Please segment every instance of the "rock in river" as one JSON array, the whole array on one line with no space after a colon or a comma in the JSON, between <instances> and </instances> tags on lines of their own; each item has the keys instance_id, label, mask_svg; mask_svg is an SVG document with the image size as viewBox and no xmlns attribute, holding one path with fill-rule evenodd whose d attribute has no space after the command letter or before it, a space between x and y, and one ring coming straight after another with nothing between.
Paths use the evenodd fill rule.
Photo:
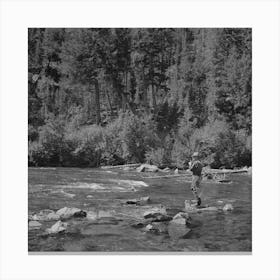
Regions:
<instances>
[{"instance_id":1,"label":"rock in river","mask_svg":"<svg viewBox=\"0 0 280 280\"><path fill-rule=\"evenodd\" d=\"M32 215L34 216L30 216L30 219L36 221L46 221L55 220L59 220L60 216L56 214L53 210L45 209L43 211L42 209L39 213Z\"/></svg>"},{"instance_id":2,"label":"rock in river","mask_svg":"<svg viewBox=\"0 0 280 280\"><path fill-rule=\"evenodd\" d=\"M151 232L161 234L168 233L168 231L167 224L165 223L159 223L158 222L149 224L145 227L145 229L146 232Z\"/></svg>"},{"instance_id":3,"label":"rock in river","mask_svg":"<svg viewBox=\"0 0 280 280\"><path fill-rule=\"evenodd\" d=\"M167 214L166 209L164 206L160 205L159 206L150 208L150 209L144 212L143 216L146 218L148 218L153 215L156 215L157 213L165 215Z\"/></svg>"},{"instance_id":4,"label":"rock in river","mask_svg":"<svg viewBox=\"0 0 280 280\"><path fill-rule=\"evenodd\" d=\"M233 208L232 204L227 204L223 207L223 211L233 211L234 208Z\"/></svg>"},{"instance_id":5,"label":"rock in river","mask_svg":"<svg viewBox=\"0 0 280 280\"><path fill-rule=\"evenodd\" d=\"M177 219L169 222L168 229L168 233L170 237L170 238L175 239L186 238L188 234L191 230L186 226L185 221L185 219L183 222L183 219Z\"/></svg>"},{"instance_id":6,"label":"rock in river","mask_svg":"<svg viewBox=\"0 0 280 280\"><path fill-rule=\"evenodd\" d=\"M186 200L185 201L185 211L190 212L195 212L196 211L196 207L190 202L192 201Z\"/></svg>"},{"instance_id":7,"label":"rock in river","mask_svg":"<svg viewBox=\"0 0 280 280\"><path fill-rule=\"evenodd\" d=\"M71 208L65 207L60 209L55 213L62 219L67 219L73 217L86 217L87 213L84 211L80 209L76 208Z\"/></svg>"},{"instance_id":8,"label":"rock in river","mask_svg":"<svg viewBox=\"0 0 280 280\"><path fill-rule=\"evenodd\" d=\"M39 229L42 225L42 224L36 221L30 221L28 225L29 227L29 229Z\"/></svg>"},{"instance_id":9,"label":"rock in river","mask_svg":"<svg viewBox=\"0 0 280 280\"><path fill-rule=\"evenodd\" d=\"M150 197L148 196L146 197L141 197L138 199L130 199L126 201L126 204L134 204L144 206L142 205L147 205L149 203L150 199Z\"/></svg>"},{"instance_id":10,"label":"rock in river","mask_svg":"<svg viewBox=\"0 0 280 280\"><path fill-rule=\"evenodd\" d=\"M190 201L186 200L185 203L185 211L189 213L198 212L216 211L220 211L219 210L217 207L213 206L196 206L196 205L191 203Z\"/></svg>"},{"instance_id":11,"label":"rock in river","mask_svg":"<svg viewBox=\"0 0 280 280\"><path fill-rule=\"evenodd\" d=\"M197 212L201 212L214 211L219 211L219 209L217 207L213 206L207 206L209 207L205 207L197 208Z\"/></svg>"},{"instance_id":12,"label":"rock in river","mask_svg":"<svg viewBox=\"0 0 280 280\"><path fill-rule=\"evenodd\" d=\"M157 166L153 165L145 164L143 164L135 170L137 170L137 172L155 172L159 171L159 168Z\"/></svg>"},{"instance_id":13,"label":"rock in river","mask_svg":"<svg viewBox=\"0 0 280 280\"><path fill-rule=\"evenodd\" d=\"M183 225L186 225L191 219L188 213L182 212L177 213L173 218L172 221L175 223Z\"/></svg>"},{"instance_id":14,"label":"rock in river","mask_svg":"<svg viewBox=\"0 0 280 280\"><path fill-rule=\"evenodd\" d=\"M186 221L190 220L190 217L188 213L184 212L180 212L176 214L173 218L173 220L179 219L183 219L182 218L186 220Z\"/></svg>"},{"instance_id":15,"label":"rock in river","mask_svg":"<svg viewBox=\"0 0 280 280\"><path fill-rule=\"evenodd\" d=\"M59 220L60 221L58 221L50 228L46 229L46 232L50 234L56 233L63 232L65 231L68 225L68 224Z\"/></svg>"}]
</instances>

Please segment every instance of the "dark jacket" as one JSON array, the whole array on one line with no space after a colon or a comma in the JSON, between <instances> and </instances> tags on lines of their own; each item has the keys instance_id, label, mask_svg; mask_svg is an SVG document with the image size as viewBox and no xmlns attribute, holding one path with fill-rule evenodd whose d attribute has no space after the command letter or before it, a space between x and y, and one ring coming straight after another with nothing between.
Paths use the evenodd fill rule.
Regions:
<instances>
[{"instance_id":1,"label":"dark jacket","mask_svg":"<svg viewBox=\"0 0 280 280\"><path fill-rule=\"evenodd\" d=\"M193 162L192 163L190 167L190 171L192 171L193 175L200 176L201 176L203 166L199 160L197 160Z\"/></svg>"}]
</instances>

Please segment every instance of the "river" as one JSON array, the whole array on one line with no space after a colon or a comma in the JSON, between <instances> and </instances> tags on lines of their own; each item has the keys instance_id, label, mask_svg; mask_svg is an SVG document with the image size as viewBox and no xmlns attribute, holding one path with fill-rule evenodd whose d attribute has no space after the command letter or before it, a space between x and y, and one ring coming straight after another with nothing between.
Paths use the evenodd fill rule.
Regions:
<instances>
[{"instance_id":1,"label":"river","mask_svg":"<svg viewBox=\"0 0 280 280\"><path fill-rule=\"evenodd\" d=\"M225 184L207 180L202 183L203 188L202 197L203 203L212 206L228 203L233 204L234 210L229 212L217 211L190 214L194 224L187 238L175 240L170 238L168 234L157 234L146 232L141 228L132 227L129 215L139 210L142 206L128 205L123 205L123 200L135 198L149 196L153 205L164 205L171 216L184 209L184 199L192 199L192 194L190 190L190 183L180 177L152 179L146 177L150 174L116 169L106 170L102 169L58 168L29 168L28 181L28 211L30 215L45 209L57 210L64 207L75 207L88 211L103 211L112 215L108 215L107 219L102 219L98 222L91 222L86 219L75 219L72 223L71 230L63 234L49 235L44 234L45 230L52 225L54 221L42 222L42 228L35 230L29 228L28 241L29 252L48 251L55 252L59 251L74 252L172 252L245 252L250 253L252 249L252 178L246 174L234 174L230 175L231 184Z\"/></svg>"}]
</instances>

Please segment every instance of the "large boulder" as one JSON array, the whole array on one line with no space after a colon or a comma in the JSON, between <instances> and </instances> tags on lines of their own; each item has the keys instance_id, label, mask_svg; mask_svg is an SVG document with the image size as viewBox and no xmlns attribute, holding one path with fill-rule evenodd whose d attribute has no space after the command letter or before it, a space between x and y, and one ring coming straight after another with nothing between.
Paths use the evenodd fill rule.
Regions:
<instances>
[{"instance_id":1,"label":"large boulder","mask_svg":"<svg viewBox=\"0 0 280 280\"><path fill-rule=\"evenodd\" d=\"M73 217L86 217L87 213L84 211L80 209L76 208L71 208L66 207L59 209L56 213L58 216L59 214L60 219L67 219Z\"/></svg>"},{"instance_id":2,"label":"large boulder","mask_svg":"<svg viewBox=\"0 0 280 280\"><path fill-rule=\"evenodd\" d=\"M53 234L63 232L65 231L68 225L68 224L59 220L60 221L58 221L50 228L46 229L46 232L49 234Z\"/></svg>"},{"instance_id":3,"label":"large boulder","mask_svg":"<svg viewBox=\"0 0 280 280\"><path fill-rule=\"evenodd\" d=\"M143 164L137 168L136 169L137 172L155 172L159 171L159 168L157 166L153 165L145 164Z\"/></svg>"}]
</instances>

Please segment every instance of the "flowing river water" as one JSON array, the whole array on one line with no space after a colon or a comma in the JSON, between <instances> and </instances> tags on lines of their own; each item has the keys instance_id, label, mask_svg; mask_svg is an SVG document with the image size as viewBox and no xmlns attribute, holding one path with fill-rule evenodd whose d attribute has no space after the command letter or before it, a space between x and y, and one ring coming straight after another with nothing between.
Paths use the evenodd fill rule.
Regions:
<instances>
[{"instance_id":1,"label":"flowing river water","mask_svg":"<svg viewBox=\"0 0 280 280\"><path fill-rule=\"evenodd\" d=\"M233 205L234 210L229 212L219 211L213 211L191 214L193 225L187 238L172 239L168 234L158 234L147 232L141 228L136 228L132 226L135 214L146 206L128 205L123 204L125 200L147 196L151 199L150 205L161 205L165 207L169 215L174 215L184 209L184 201L192 198L189 179L177 177L149 179L148 175L156 175L116 169L106 170L102 169L58 168L29 168L28 189L28 211L29 215L36 213L44 209L57 210L64 207L75 207L88 211L94 211L103 217L97 221L91 221L85 218L78 218L70 220L71 226L66 232L48 235L44 234L47 228L51 227L56 221L42 221L42 227L36 230L29 228L28 241L29 252L49 251L86 252L185 252L251 252L252 248L252 181L251 176L244 174L233 174L228 178L233 182L229 184L218 183L213 181L206 181L202 183L203 188L202 197L203 203L212 206L229 203Z\"/></svg>"}]
</instances>

